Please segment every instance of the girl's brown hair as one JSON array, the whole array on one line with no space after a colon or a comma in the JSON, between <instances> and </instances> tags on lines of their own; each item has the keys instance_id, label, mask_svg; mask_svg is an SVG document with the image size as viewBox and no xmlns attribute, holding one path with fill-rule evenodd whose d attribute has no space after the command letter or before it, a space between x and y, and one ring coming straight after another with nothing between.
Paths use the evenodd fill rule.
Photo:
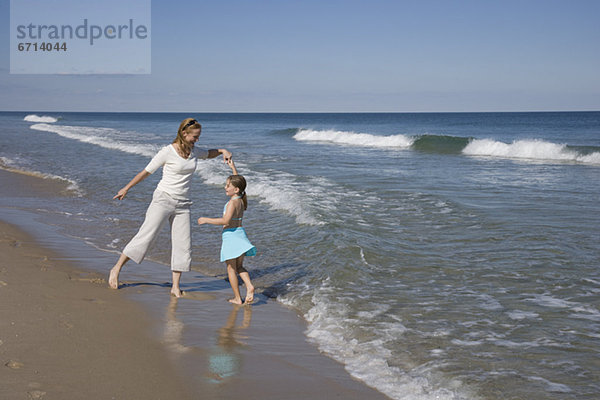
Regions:
<instances>
[{"instance_id":1,"label":"girl's brown hair","mask_svg":"<svg viewBox=\"0 0 600 400\"><path fill-rule=\"evenodd\" d=\"M247 185L246 182L245 178L241 175L232 175L228 177L228 180L232 186L239 189L239 195L241 196L245 211L247 208L247 197L245 191Z\"/></svg>"},{"instance_id":2,"label":"girl's brown hair","mask_svg":"<svg viewBox=\"0 0 600 400\"><path fill-rule=\"evenodd\" d=\"M193 129L201 129L201 125L193 118L185 118L181 123L178 130L177 137L174 139L173 144L178 144L180 149L186 154L189 155L191 152L192 147L188 145L185 141L183 136L186 131Z\"/></svg>"}]
</instances>

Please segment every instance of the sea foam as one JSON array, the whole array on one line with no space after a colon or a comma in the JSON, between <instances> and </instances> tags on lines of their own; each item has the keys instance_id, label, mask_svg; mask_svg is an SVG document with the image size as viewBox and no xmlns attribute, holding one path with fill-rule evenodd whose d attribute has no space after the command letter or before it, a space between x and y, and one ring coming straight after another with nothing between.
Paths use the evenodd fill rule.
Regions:
<instances>
[{"instance_id":1,"label":"sea foam","mask_svg":"<svg viewBox=\"0 0 600 400\"><path fill-rule=\"evenodd\" d=\"M54 123L58 121L58 119L50 116L39 116L35 114L31 114L24 117L24 121L30 122L41 123Z\"/></svg>"},{"instance_id":2,"label":"sea foam","mask_svg":"<svg viewBox=\"0 0 600 400\"><path fill-rule=\"evenodd\" d=\"M337 144L366 147L387 148L400 148L405 149L410 147L413 143L414 139L401 134L389 136L372 135L372 134L330 130L319 130L301 129L292 137L298 141L308 141L327 142Z\"/></svg>"},{"instance_id":3,"label":"sea foam","mask_svg":"<svg viewBox=\"0 0 600 400\"><path fill-rule=\"evenodd\" d=\"M0 168L10 172L17 173L43 179L49 179L61 182L67 184L66 190L75 193L78 197L82 197L85 193L80 187L77 182L71 179L58 175L40 172L23 166L21 162L5 157L0 157Z\"/></svg>"},{"instance_id":4,"label":"sea foam","mask_svg":"<svg viewBox=\"0 0 600 400\"><path fill-rule=\"evenodd\" d=\"M142 144L135 144L123 142L110 138L110 134L114 134L118 131L108 128L95 128L76 126L52 125L43 123L33 125L29 128L36 130L51 132L66 138L76 140L85 143L93 144L104 148L122 151L128 153L152 157L156 154L157 150L155 146Z\"/></svg>"},{"instance_id":5,"label":"sea foam","mask_svg":"<svg viewBox=\"0 0 600 400\"><path fill-rule=\"evenodd\" d=\"M435 365L425 366L417 366L409 371L389 364L391 352L386 346L388 342L398 341L407 330L401 323L389 323L378 326L368 340L360 340L348 335L349 329L345 321L356 321L347 317L351 308L330 296L332 282L327 278L320 287L313 289L312 306L304 316L308 323L307 336L318 345L320 350L345 365L346 370L354 377L377 389L392 399L403 400L454 400L475 398L467 387L456 381L448 381L436 371ZM294 305L296 299L281 296L277 299L284 304ZM375 306L375 312L387 309L386 305Z\"/></svg>"},{"instance_id":6,"label":"sea foam","mask_svg":"<svg viewBox=\"0 0 600 400\"><path fill-rule=\"evenodd\" d=\"M310 183L302 183L302 177L279 171L272 171L268 173L255 171L244 163L237 160L236 164L243 173L248 185L246 192L249 196L259 197L261 203L267 204L271 209L286 212L294 216L297 223L309 225L324 225L312 209L319 206L323 199L322 193L327 192L326 183L318 178L310 178ZM214 161L198 163L196 172L207 184L222 185L229 171L224 171L221 161ZM283 186L281 182L287 182ZM326 207L326 203L321 206Z\"/></svg>"},{"instance_id":7,"label":"sea foam","mask_svg":"<svg viewBox=\"0 0 600 400\"><path fill-rule=\"evenodd\" d=\"M282 172L262 173L251 171L242 164L238 163L244 171L248 171L245 175L248 182L248 195L258 197L272 209L291 213L299 224L318 225L323 224L311 209L310 205L315 203L315 199L323 198L322 193L326 192L319 178L311 178L311 182L303 183L298 176ZM125 142L115 139L123 133L112 128L97 128L42 124L31 125L31 129L55 133L65 138L95 145L108 149L145 156L151 158L155 155L158 150L154 145ZM216 161L212 162L198 162L196 173L208 184L223 185L225 175L221 163ZM284 188L281 184L282 181L288 182Z\"/></svg>"},{"instance_id":8,"label":"sea foam","mask_svg":"<svg viewBox=\"0 0 600 400\"><path fill-rule=\"evenodd\" d=\"M432 135L410 136L402 134L387 136L351 132L347 131L300 129L293 137L296 141L318 142L361 147L397 149L407 149L441 153L460 153L470 156L478 156L498 158L517 159L528 161L545 162L565 162L600 165L600 152L593 152L585 154L570 148L565 144L560 144L539 140L518 140L511 143L505 143L491 139L471 139L459 137Z\"/></svg>"},{"instance_id":9,"label":"sea foam","mask_svg":"<svg viewBox=\"0 0 600 400\"><path fill-rule=\"evenodd\" d=\"M471 156L482 156L502 158L520 159L541 161L562 162L576 162L590 164L600 164L600 152L584 155L574 150L569 149L566 144L559 144L548 142L541 140L521 140L515 141L509 144L489 139L474 139L463 149L462 153Z\"/></svg>"}]
</instances>

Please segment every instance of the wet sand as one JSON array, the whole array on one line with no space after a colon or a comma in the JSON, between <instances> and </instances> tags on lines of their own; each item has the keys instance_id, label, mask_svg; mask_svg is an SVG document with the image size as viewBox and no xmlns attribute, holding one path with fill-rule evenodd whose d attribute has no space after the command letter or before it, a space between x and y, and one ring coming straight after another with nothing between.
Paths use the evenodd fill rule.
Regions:
<instances>
[{"instance_id":1,"label":"wet sand","mask_svg":"<svg viewBox=\"0 0 600 400\"><path fill-rule=\"evenodd\" d=\"M177 398L188 399L195 398L173 370L165 350L150 334L151 322L139 305L125 300L119 293L107 291L105 280L98 274L81 272L50 250L40 247L32 237L13 226L2 222L0 226L0 379L0 399L94 399Z\"/></svg>"},{"instance_id":2,"label":"wet sand","mask_svg":"<svg viewBox=\"0 0 600 400\"><path fill-rule=\"evenodd\" d=\"M0 169L0 187L4 187L0 212L0 263L0 382L0 399L42 398L47 399L138 399L187 398L230 399L241 397L249 399L331 399L387 399L384 395L351 378L342 365L323 355L304 337L305 321L293 311L260 294L253 306L233 306L226 301L231 295L229 284L220 277L207 277L193 271L183 275L182 288L187 294L181 300L170 297L170 271L166 266L147 261L139 265L129 264L122 270L120 290L107 289L106 276L118 254L98 250L78 239L70 238L59 233L59 228L41 223L37 215L23 208L19 199L30 196L64 196L63 183Z\"/></svg>"}]
</instances>

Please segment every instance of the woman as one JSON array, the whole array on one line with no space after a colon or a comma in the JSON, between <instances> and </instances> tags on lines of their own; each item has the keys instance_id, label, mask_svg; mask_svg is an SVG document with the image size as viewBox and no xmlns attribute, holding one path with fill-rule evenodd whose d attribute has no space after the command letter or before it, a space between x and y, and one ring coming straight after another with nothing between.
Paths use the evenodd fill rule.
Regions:
<instances>
[{"instance_id":1,"label":"woman","mask_svg":"<svg viewBox=\"0 0 600 400\"><path fill-rule=\"evenodd\" d=\"M139 264L144 258L148 250L156 238L165 222L170 222L172 244L171 265L173 280L171 295L181 298L182 294L179 285L182 271L190 271L191 261L191 233L189 187L198 159L214 158L222 154L226 164L233 154L225 149L214 149L208 150L198 149L194 147L201 133L201 126L195 119L187 118L180 123L177 136L172 144L164 147L159 151L145 168L140 172L124 187L117 194L113 199L124 199L128 191L162 166L163 170L163 175L154 192L152 201L147 211L145 220L138 232L123 250L122 254L109 274L109 286L114 289L118 289L120 272L125 263L131 259Z\"/></svg>"}]
</instances>

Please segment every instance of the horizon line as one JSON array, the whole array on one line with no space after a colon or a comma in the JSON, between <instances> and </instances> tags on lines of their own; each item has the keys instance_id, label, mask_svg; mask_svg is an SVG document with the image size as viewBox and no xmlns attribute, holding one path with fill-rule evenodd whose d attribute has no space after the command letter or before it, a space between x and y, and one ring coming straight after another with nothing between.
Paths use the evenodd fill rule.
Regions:
<instances>
[{"instance_id":1,"label":"horizon line","mask_svg":"<svg viewBox=\"0 0 600 400\"><path fill-rule=\"evenodd\" d=\"M600 112L600 109L595 110L591 109L584 109L580 110L526 110L482 111L191 111L187 110L181 111L110 111L56 110L0 110L0 112L7 113L94 113L110 113L115 114L138 113L175 114L428 114L441 113L445 114L472 113L547 113L590 112Z\"/></svg>"}]
</instances>

